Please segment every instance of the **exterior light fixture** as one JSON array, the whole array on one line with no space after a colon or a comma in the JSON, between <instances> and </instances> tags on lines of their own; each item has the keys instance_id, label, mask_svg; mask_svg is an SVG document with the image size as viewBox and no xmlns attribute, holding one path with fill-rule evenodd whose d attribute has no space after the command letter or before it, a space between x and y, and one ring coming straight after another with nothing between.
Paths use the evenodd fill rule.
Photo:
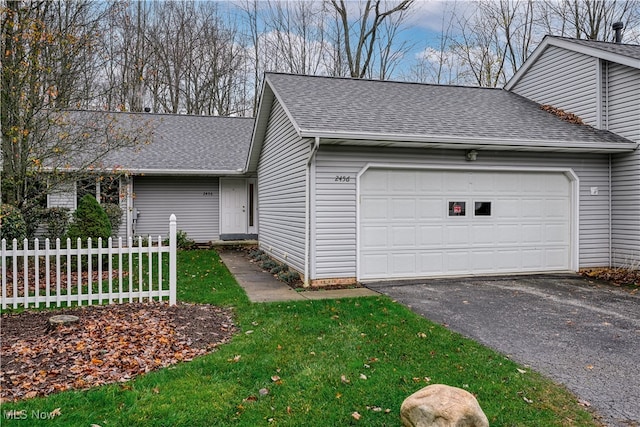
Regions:
<instances>
[{"instance_id":1,"label":"exterior light fixture","mask_svg":"<svg viewBox=\"0 0 640 427\"><path fill-rule=\"evenodd\" d=\"M465 152L465 157L467 161L475 161L477 158L477 154L479 153L475 150L469 150Z\"/></svg>"}]
</instances>

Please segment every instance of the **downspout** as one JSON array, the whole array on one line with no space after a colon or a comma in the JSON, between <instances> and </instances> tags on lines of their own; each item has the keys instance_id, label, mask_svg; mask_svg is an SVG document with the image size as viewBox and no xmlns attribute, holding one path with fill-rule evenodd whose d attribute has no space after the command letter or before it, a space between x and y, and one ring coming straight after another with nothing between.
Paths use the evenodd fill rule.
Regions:
<instances>
[{"instance_id":1,"label":"downspout","mask_svg":"<svg viewBox=\"0 0 640 427\"><path fill-rule=\"evenodd\" d=\"M612 217L613 213L612 204L612 154L608 155L609 164L609 168L608 172L609 176L608 182L609 186L608 191L608 197L609 213L608 217L609 221L608 227L609 227L608 233L609 255L609 259L608 266L612 268L612 259L613 261L612 252L613 248L612 247Z\"/></svg>"},{"instance_id":2,"label":"downspout","mask_svg":"<svg viewBox=\"0 0 640 427\"><path fill-rule=\"evenodd\" d=\"M311 189L311 165L316 154L319 148L320 138L316 136L310 152L306 167L305 209L305 251L304 282L303 287L310 287L309 273L310 275L310 255L311 235L310 231L311 223L310 201Z\"/></svg>"}]
</instances>

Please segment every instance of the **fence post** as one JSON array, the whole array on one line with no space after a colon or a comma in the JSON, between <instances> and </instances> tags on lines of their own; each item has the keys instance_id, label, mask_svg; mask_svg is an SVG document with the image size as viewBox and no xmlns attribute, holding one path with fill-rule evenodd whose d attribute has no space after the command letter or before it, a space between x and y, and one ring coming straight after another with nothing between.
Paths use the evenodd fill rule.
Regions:
<instances>
[{"instance_id":1,"label":"fence post","mask_svg":"<svg viewBox=\"0 0 640 427\"><path fill-rule=\"evenodd\" d=\"M175 214L171 214L169 228L169 305L176 305L177 283L177 246L176 242L177 228L177 220Z\"/></svg>"}]
</instances>

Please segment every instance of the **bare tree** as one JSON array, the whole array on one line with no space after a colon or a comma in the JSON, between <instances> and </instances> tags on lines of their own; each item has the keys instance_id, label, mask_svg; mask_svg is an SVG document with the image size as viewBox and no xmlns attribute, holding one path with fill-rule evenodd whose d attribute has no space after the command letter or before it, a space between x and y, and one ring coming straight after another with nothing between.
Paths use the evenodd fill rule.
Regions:
<instances>
[{"instance_id":1,"label":"bare tree","mask_svg":"<svg viewBox=\"0 0 640 427\"><path fill-rule=\"evenodd\" d=\"M125 135L88 148L86 141L91 132L83 122L75 123L67 120L64 127L61 119L69 108L86 108L91 104L96 76L94 67L98 33L98 24L102 17L101 12L93 3L77 1L54 2L46 1L35 2L7 1L2 4L2 31L1 50L4 54L1 73L2 91L1 127L2 131L2 201L17 206L29 220L47 190L42 172L47 170L47 178L53 177L59 169L68 169L72 159L87 159L72 170L79 171L93 167L113 149L137 144L136 137L128 139ZM104 131L110 133L114 128L104 123ZM47 179L49 185L62 180ZM64 174L64 179L73 179L70 174Z\"/></svg>"},{"instance_id":2,"label":"bare tree","mask_svg":"<svg viewBox=\"0 0 640 427\"><path fill-rule=\"evenodd\" d=\"M337 22L337 33L334 40L345 56L349 71L351 77L365 77L369 74L370 68L375 59L375 45L379 37L383 36L390 40L396 35L395 31L390 32L389 28L382 34L384 29L383 25L387 19L393 15L408 10L414 0L403 0L393 4L380 0L368 0L358 3L357 17L354 19L350 11L353 12L352 3L348 3L343 0L328 0L328 3L335 13ZM394 29L400 24L401 20L396 19ZM385 69L384 74L388 74Z\"/></svg>"},{"instance_id":3,"label":"bare tree","mask_svg":"<svg viewBox=\"0 0 640 427\"><path fill-rule=\"evenodd\" d=\"M626 28L632 28L640 24L640 2L636 0L565 0L555 1L547 0L539 4L539 14L543 26L548 33L557 35L583 39L606 41L613 41L613 33L610 26L615 22L620 21L624 23ZM639 41L636 39L628 41Z\"/></svg>"}]
</instances>

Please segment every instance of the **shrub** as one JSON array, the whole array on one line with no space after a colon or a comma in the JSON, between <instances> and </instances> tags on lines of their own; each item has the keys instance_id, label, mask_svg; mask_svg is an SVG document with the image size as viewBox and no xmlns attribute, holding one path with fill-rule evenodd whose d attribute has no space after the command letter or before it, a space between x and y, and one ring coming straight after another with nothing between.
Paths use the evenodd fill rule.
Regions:
<instances>
[{"instance_id":1,"label":"shrub","mask_svg":"<svg viewBox=\"0 0 640 427\"><path fill-rule=\"evenodd\" d=\"M46 221L47 213L47 209L39 206L31 206L22 210L22 214L26 225L26 230L27 238L30 238L34 236L38 228L42 223Z\"/></svg>"},{"instance_id":2,"label":"shrub","mask_svg":"<svg viewBox=\"0 0 640 427\"><path fill-rule=\"evenodd\" d=\"M176 234L176 248L181 249L187 250L196 248L196 244L194 240L189 238L187 233L182 230L178 230Z\"/></svg>"},{"instance_id":3,"label":"shrub","mask_svg":"<svg viewBox=\"0 0 640 427\"><path fill-rule=\"evenodd\" d=\"M278 278L284 282L289 284L293 284L300 281L300 274L295 271L284 271L278 274Z\"/></svg>"},{"instance_id":4,"label":"shrub","mask_svg":"<svg viewBox=\"0 0 640 427\"><path fill-rule=\"evenodd\" d=\"M102 207L98 203L94 196L87 194L80 200L77 210L73 215L73 219L66 236L71 239L73 245L78 238L85 239L90 237L96 240L102 236L103 242L111 236L111 224L107 215Z\"/></svg>"},{"instance_id":5,"label":"shrub","mask_svg":"<svg viewBox=\"0 0 640 427\"><path fill-rule=\"evenodd\" d=\"M46 226L46 237L52 240L59 238L62 239L67 231L69 225L70 213L68 208L60 207L54 207L46 210L43 218Z\"/></svg>"},{"instance_id":6,"label":"shrub","mask_svg":"<svg viewBox=\"0 0 640 427\"><path fill-rule=\"evenodd\" d=\"M279 273L288 271L288 265L284 264L278 264L270 270L270 273L273 274L279 274Z\"/></svg>"},{"instance_id":7,"label":"shrub","mask_svg":"<svg viewBox=\"0 0 640 427\"><path fill-rule=\"evenodd\" d=\"M248 254L251 259L256 260L261 256L265 254L265 252L259 249L253 249L255 250L251 250Z\"/></svg>"},{"instance_id":8,"label":"shrub","mask_svg":"<svg viewBox=\"0 0 640 427\"><path fill-rule=\"evenodd\" d=\"M270 259L269 259L260 263L261 268L265 269L266 270L270 270L279 265L278 264L278 263Z\"/></svg>"},{"instance_id":9,"label":"shrub","mask_svg":"<svg viewBox=\"0 0 640 427\"><path fill-rule=\"evenodd\" d=\"M111 226L112 234L117 234L119 229L122 222L123 214L123 210L118 204L114 203L106 203L102 206L109 219Z\"/></svg>"},{"instance_id":10,"label":"shrub","mask_svg":"<svg viewBox=\"0 0 640 427\"><path fill-rule=\"evenodd\" d=\"M13 205L5 204L0 205L0 239L6 239L9 244L14 239L21 241L27 237L27 228L26 223L20 210Z\"/></svg>"},{"instance_id":11,"label":"shrub","mask_svg":"<svg viewBox=\"0 0 640 427\"><path fill-rule=\"evenodd\" d=\"M176 248L178 249L187 250L196 249L197 246L194 240L189 238L187 233L182 230L177 230L176 235ZM169 246L169 238L163 240L163 245Z\"/></svg>"}]
</instances>

